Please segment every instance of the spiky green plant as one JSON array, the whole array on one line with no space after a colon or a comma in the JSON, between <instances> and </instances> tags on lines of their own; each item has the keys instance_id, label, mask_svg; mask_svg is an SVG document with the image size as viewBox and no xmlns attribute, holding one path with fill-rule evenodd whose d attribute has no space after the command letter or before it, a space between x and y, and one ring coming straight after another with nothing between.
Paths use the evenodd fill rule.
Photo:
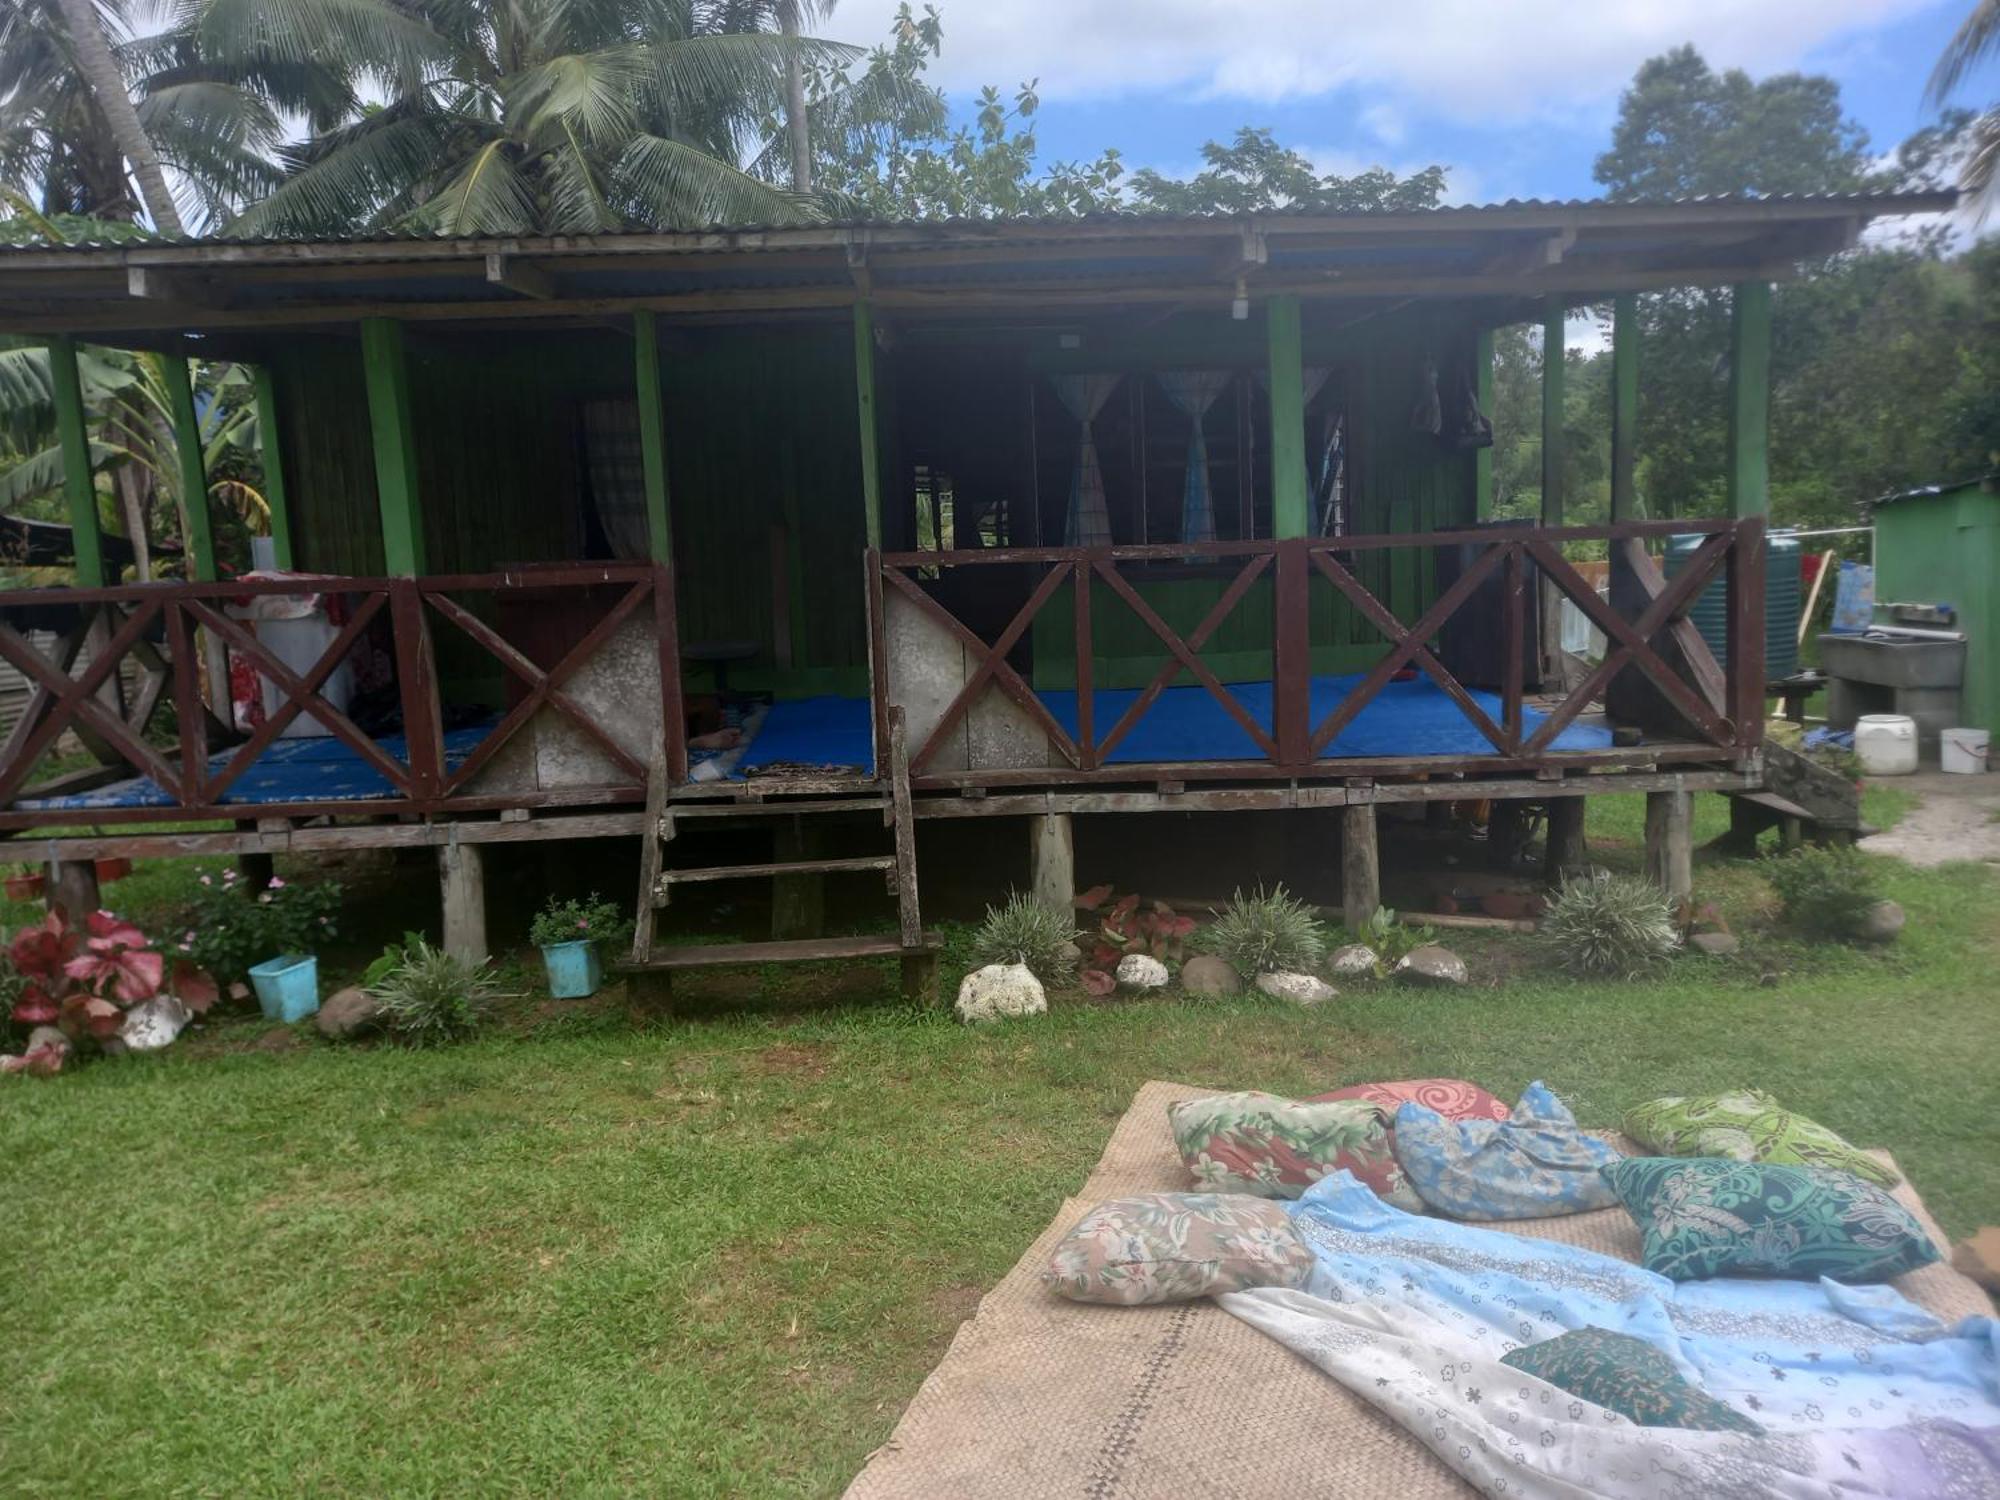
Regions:
<instances>
[{"instance_id":1,"label":"spiky green plant","mask_svg":"<svg viewBox=\"0 0 2000 1500\"><path fill-rule=\"evenodd\" d=\"M1598 871L1566 880L1541 919L1537 942L1548 962L1576 977L1633 977L1665 965L1679 946L1679 936L1667 895L1649 881Z\"/></svg>"},{"instance_id":2,"label":"spiky green plant","mask_svg":"<svg viewBox=\"0 0 2000 1500\"><path fill-rule=\"evenodd\" d=\"M1881 895L1874 869L1849 845L1806 847L1769 862L1766 867L1769 880L1779 896L1786 921L1808 935L1827 937L1851 937Z\"/></svg>"},{"instance_id":3,"label":"spiky green plant","mask_svg":"<svg viewBox=\"0 0 2000 1500\"><path fill-rule=\"evenodd\" d=\"M497 986L485 964L472 965L418 937L405 946L402 959L370 989L378 1003L380 1025L395 1039L413 1047L440 1045L470 1038L489 1018L497 997Z\"/></svg>"},{"instance_id":4,"label":"spiky green plant","mask_svg":"<svg viewBox=\"0 0 2000 1500\"><path fill-rule=\"evenodd\" d=\"M1229 904L1199 933L1199 945L1224 960L1246 978L1273 971L1311 972L1326 950L1323 925L1310 907L1290 895L1281 882L1267 893L1261 885L1248 897L1238 888Z\"/></svg>"},{"instance_id":5,"label":"spiky green plant","mask_svg":"<svg viewBox=\"0 0 2000 1500\"><path fill-rule=\"evenodd\" d=\"M1067 978L1076 966L1077 951L1073 945L1079 934L1069 916L1050 904L1025 893L1013 892L1002 906L989 907L972 943L973 961L980 966L992 964L1023 964L1045 983Z\"/></svg>"}]
</instances>

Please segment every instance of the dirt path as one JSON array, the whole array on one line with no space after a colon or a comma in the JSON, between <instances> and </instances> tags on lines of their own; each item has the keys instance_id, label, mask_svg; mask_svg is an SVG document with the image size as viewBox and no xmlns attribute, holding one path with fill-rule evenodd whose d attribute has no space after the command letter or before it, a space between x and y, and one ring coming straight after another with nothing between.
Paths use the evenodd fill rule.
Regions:
<instances>
[{"instance_id":1,"label":"dirt path","mask_svg":"<svg viewBox=\"0 0 2000 1500\"><path fill-rule=\"evenodd\" d=\"M1918 795L1921 802L1890 830L1863 840L1859 847L1874 853L1894 855L1923 868L1960 860L1974 860L2000 866L2000 774L1956 775L1928 771L1898 780L1897 785Z\"/></svg>"}]
</instances>

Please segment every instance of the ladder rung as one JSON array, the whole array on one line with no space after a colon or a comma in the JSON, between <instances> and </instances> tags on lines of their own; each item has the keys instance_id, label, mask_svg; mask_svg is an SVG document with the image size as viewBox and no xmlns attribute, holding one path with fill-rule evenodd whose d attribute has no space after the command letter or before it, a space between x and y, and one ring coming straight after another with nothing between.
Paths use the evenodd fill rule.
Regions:
<instances>
[{"instance_id":1,"label":"ladder rung","mask_svg":"<svg viewBox=\"0 0 2000 1500\"><path fill-rule=\"evenodd\" d=\"M895 869L897 859L892 855L875 856L662 870L660 877L663 883L680 883L744 878L757 878L814 873L855 873Z\"/></svg>"},{"instance_id":2,"label":"ladder rung","mask_svg":"<svg viewBox=\"0 0 2000 1500\"><path fill-rule=\"evenodd\" d=\"M935 952L941 944L937 932L925 932L918 948L906 948L895 935L830 938L706 945L677 945L656 947L645 961L614 964L616 973L702 968L734 964L823 961L892 956L915 957Z\"/></svg>"},{"instance_id":3,"label":"ladder rung","mask_svg":"<svg viewBox=\"0 0 2000 1500\"><path fill-rule=\"evenodd\" d=\"M805 799L790 801L732 801L671 803L666 811L677 821L693 818L746 818L861 811L878 811L890 805L887 798L872 795L848 799Z\"/></svg>"}]
</instances>

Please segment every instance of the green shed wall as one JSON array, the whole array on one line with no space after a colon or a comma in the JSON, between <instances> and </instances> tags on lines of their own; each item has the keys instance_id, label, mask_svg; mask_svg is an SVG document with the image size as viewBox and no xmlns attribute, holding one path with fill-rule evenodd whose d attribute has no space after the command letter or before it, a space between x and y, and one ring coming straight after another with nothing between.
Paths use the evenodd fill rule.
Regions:
<instances>
[{"instance_id":1,"label":"green shed wall","mask_svg":"<svg viewBox=\"0 0 2000 1500\"><path fill-rule=\"evenodd\" d=\"M1948 603L1955 608L1968 641L1961 722L1967 726L2000 729L2000 495L1970 482L1934 495L1905 496L1879 505L1874 511L1876 598L1882 602Z\"/></svg>"}]
</instances>

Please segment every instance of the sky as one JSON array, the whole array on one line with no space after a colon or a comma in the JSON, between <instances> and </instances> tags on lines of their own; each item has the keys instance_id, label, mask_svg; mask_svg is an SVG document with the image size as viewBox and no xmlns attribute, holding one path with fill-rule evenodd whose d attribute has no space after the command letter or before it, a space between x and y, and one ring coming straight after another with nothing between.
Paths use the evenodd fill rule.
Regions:
<instances>
[{"instance_id":1,"label":"sky","mask_svg":"<svg viewBox=\"0 0 2000 1500\"><path fill-rule=\"evenodd\" d=\"M1621 92L1642 60L1687 41L1716 66L1742 67L1756 77L1795 69L1829 74L1841 83L1846 108L1885 152L1931 117L1921 98L1931 67L1972 0L1398 0L940 0L946 45L930 73L962 115L986 82L1009 94L1024 80L1039 79L1041 160L1090 159L1107 145L1119 147L1127 163L1182 176L1197 169L1203 141L1228 138L1243 124L1266 126L1328 171L1349 172L1379 165L1406 172L1435 162L1450 169L1447 198L1455 203L1596 196L1591 163L1607 142ZM897 0L841 0L821 34L871 45L886 37ZM1988 66L1963 91L1964 102L1981 107L2000 94L2000 67Z\"/></svg>"}]
</instances>

